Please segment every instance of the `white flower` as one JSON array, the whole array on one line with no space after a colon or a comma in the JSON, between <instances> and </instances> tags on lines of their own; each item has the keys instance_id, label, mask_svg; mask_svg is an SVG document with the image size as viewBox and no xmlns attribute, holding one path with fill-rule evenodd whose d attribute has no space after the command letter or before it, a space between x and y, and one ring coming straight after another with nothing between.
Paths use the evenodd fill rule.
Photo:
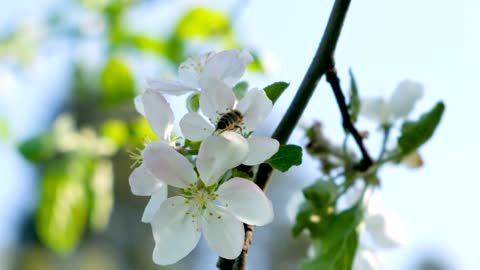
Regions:
<instances>
[{"instance_id":1,"label":"white flower","mask_svg":"<svg viewBox=\"0 0 480 270\"><path fill-rule=\"evenodd\" d=\"M252 132L268 115L272 109L272 103L263 90L253 89L249 90L242 100L236 103L232 89L226 84L219 80L208 78L202 78L201 83L203 85L200 97L200 108L203 114L208 117L209 122L204 119L199 113L192 112L185 115L180 121L180 125L183 135L188 139L194 141L200 141L213 134L216 128L218 122L223 115L234 110L239 111L242 115L242 120L239 124L242 134ZM261 137L255 136L247 139L249 146L249 154L243 164L248 165L254 165L260 163L269 158L278 151L279 143L274 139L267 137Z\"/></svg>"},{"instance_id":2,"label":"white flower","mask_svg":"<svg viewBox=\"0 0 480 270\"><path fill-rule=\"evenodd\" d=\"M152 129L159 139L159 143L163 143L167 145L171 145L170 138L170 134L172 130L174 118L173 113L168 103L162 95L156 92L146 90L143 94L136 97L134 101L137 111L146 117ZM154 214L162 202L167 199L167 185L150 173L150 172L144 164L142 164L132 172L129 178L129 185L130 183L132 193L139 196L151 196L143 214L142 219L143 222L150 222Z\"/></svg>"},{"instance_id":3,"label":"white flower","mask_svg":"<svg viewBox=\"0 0 480 270\"><path fill-rule=\"evenodd\" d=\"M383 125L391 124L393 120L406 117L412 110L415 104L423 95L423 85L417 82L409 80L403 80L398 84L389 101L379 97L371 98L363 98L361 101L361 108L360 113L370 119L378 122Z\"/></svg>"},{"instance_id":4,"label":"white flower","mask_svg":"<svg viewBox=\"0 0 480 270\"><path fill-rule=\"evenodd\" d=\"M192 91L195 91L202 87L201 82L202 78L211 78L219 80L228 85L233 86L243 75L247 65L253 61L252 56L247 52L234 49L215 53L211 52L203 55L195 56L189 58L179 66L178 75L178 81L168 80L147 80L147 90L151 90L166 94L175 95L182 95Z\"/></svg>"},{"instance_id":5,"label":"white flower","mask_svg":"<svg viewBox=\"0 0 480 270\"><path fill-rule=\"evenodd\" d=\"M200 147L196 163L196 170L189 160L167 145L161 142L151 142L142 153L145 166L157 178L172 186L182 189L183 194L169 198L160 205L151 222L155 241L155 248L153 254L154 262L161 265L173 264L181 259L191 252L198 242L202 231L210 247L222 257L229 259L234 259L239 255L242 249L244 240L244 228L242 223L260 226L270 223L273 219L273 209L270 201L259 187L249 180L236 177L225 182L216 188L226 171L241 164L247 155L248 147L246 140L240 135L234 132L227 131L218 136L210 136L204 140Z\"/></svg>"}]
</instances>

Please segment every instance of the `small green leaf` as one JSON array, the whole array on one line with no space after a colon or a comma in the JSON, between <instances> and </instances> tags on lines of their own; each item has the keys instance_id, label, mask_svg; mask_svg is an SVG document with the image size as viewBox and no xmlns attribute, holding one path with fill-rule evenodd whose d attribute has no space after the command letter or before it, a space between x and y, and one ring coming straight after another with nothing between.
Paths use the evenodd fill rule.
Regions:
<instances>
[{"instance_id":1,"label":"small green leaf","mask_svg":"<svg viewBox=\"0 0 480 270\"><path fill-rule=\"evenodd\" d=\"M192 9L185 14L180 20L177 25L175 33L178 38L185 39L193 38L206 39L215 36L226 34L230 31L230 25L228 17L225 13L202 7L198 7Z\"/></svg>"},{"instance_id":2,"label":"small green leaf","mask_svg":"<svg viewBox=\"0 0 480 270\"><path fill-rule=\"evenodd\" d=\"M247 81L242 81L238 83L233 87L233 91L235 96L237 100L241 100L244 97L249 85Z\"/></svg>"},{"instance_id":3,"label":"small green leaf","mask_svg":"<svg viewBox=\"0 0 480 270\"><path fill-rule=\"evenodd\" d=\"M135 94L135 84L133 76L127 64L122 60L118 58L111 58L105 66L103 71L101 75L101 101L103 105L114 105L125 102L131 102Z\"/></svg>"},{"instance_id":4,"label":"small green leaf","mask_svg":"<svg viewBox=\"0 0 480 270\"><path fill-rule=\"evenodd\" d=\"M288 145L281 145L278 152L274 155L268 160L266 162L274 168L282 172L286 172L291 167L300 165L302 162L302 147L295 145L292 144Z\"/></svg>"},{"instance_id":5,"label":"small green leaf","mask_svg":"<svg viewBox=\"0 0 480 270\"><path fill-rule=\"evenodd\" d=\"M113 170L111 161L107 160L101 160L96 163L95 170L89 182L89 190L92 198L91 202L92 204L90 214L90 223L93 229L100 231L105 229L108 224L113 206Z\"/></svg>"},{"instance_id":6,"label":"small green leaf","mask_svg":"<svg viewBox=\"0 0 480 270\"><path fill-rule=\"evenodd\" d=\"M101 125L100 132L102 136L110 139L114 141L117 145L121 145L125 144L128 140L129 136L129 132L128 127L123 121L114 119L111 119L106 121Z\"/></svg>"},{"instance_id":7,"label":"small green leaf","mask_svg":"<svg viewBox=\"0 0 480 270\"><path fill-rule=\"evenodd\" d=\"M0 140L5 140L9 139L11 135L10 133L10 129L9 124L7 119L3 117L0 117Z\"/></svg>"},{"instance_id":8,"label":"small green leaf","mask_svg":"<svg viewBox=\"0 0 480 270\"><path fill-rule=\"evenodd\" d=\"M422 115L419 120L415 121L416 122L406 121L402 126L401 131L401 135L398 139L398 146L401 152L402 156L406 155L418 148L430 139L441 120L445 107L444 102L438 102L430 111Z\"/></svg>"},{"instance_id":9,"label":"small green leaf","mask_svg":"<svg viewBox=\"0 0 480 270\"><path fill-rule=\"evenodd\" d=\"M25 141L19 145L18 149L23 156L27 159L33 162L41 162L45 161L53 156L56 152L56 146L54 137L51 132L47 132L32 138Z\"/></svg>"},{"instance_id":10,"label":"small green leaf","mask_svg":"<svg viewBox=\"0 0 480 270\"><path fill-rule=\"evenodd\" d=\"M56 160L48 165L43 175L40 200L36 218L36 227L39 237L43 243L53 250L59 253L68 253L77 245L85 228L87 218L88 204L85 186L85 181L90 172L88 164L77 158Z\"/></svg>"},{"instance_id":11,"label":"small green leaf","mask_svg":"<svg viewBox=\"0 0 480 270\"><path fill-rule=\"evenodd\" d=\"M360 107L361 105L358 91L358 87L353 73L351 69L349 70L350 78L350 86L351 90L349 102L348 107L352 122L356 122L357 119L360 111Z\"/></svg>"},{"instance_id":12,"label":"small green leaf","mask_svg":"<svg viewBox=\"0 0 480 270\"><path fill-rule=\"evenodd\" d=\"M276 82L264 88L264 90L267 96L274 104L276 101L284 91L289 85L289 83L283 82Z\"/></svg>"},{"instance_id":13,"label":"small green leaf","mask_svg":"<svg viewBox=\"0 0 480 270\"><path fill-rule=\"evenodd\" d=\"M199 98L200 100L200 94L198 93L193 93L187 98L186 102L188 111L191 112L197 112L199 111L200 103Z\"/></svg>"},{"instance_id":14,"label":"small green leaf","mask_svg":"<svg viewBox=\"0 0 480 270\"><path fill-rule=\"evenodd\" d=\"M150 52L161 55L165 55L166 51L166 45L164 41L157 39L156 38L144 35L130 35L125 37L126 41L136 48L142 51Z\"/></svg>"},{"instance_id":15,"label":"small green leaf","mask_svg":"<svg viewBox=\"0 0 480 270\"><path fill-rule=\"evenodd\" d=\"M296 217L296 221L292 229L292 236L294 237L298 237L303 230L309 227L310 223L311 223L310 220L311 216L315 214L315 212L312 205L308 202L304 202L300 207Z\"/></svg>"},{"instance_id":16,"label":"small green leaf","mask_svg":"<svg viewBox=\"0 0 480 270\"><path fill-rule=\"evenodd\" d=\"M303 189L303 193L305 197L318 211L322 213L326 213L328 208L331 204L335 202L338 192L338 188L336 184L330 181L319 180L313 184Z\"/></svg>"},{"instance_id":17,"label":"small green leaf","mask_svg":"<svg viewBox=\"0 0 480 270\"><path fill-rule=\"evenodd\" d=\"M254 72L261 73L265 72L265 67L262 62L258 54L259 53L253 52L255 51L250 51L251 56L252 54L253 60L247 67L248 70Z\"/></svg>"}]
</instances>

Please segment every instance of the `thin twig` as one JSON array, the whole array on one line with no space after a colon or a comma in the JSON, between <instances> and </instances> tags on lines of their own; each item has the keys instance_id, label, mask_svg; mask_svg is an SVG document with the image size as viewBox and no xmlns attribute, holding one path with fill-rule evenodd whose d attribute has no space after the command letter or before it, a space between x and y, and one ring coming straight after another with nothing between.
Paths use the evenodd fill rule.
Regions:
<instances>
[{"instance_id":1,"label":"thin twig","mask_svg":"<svg viewBox=\"0 0 480 270\"><path fill-rule=\"evenodd\" d=\"M346 104L345 98L343 94L338 76L333 64L331 68L327 71L326 76L327 81L330 85L333 91L339 108L341 113L343 123L343 127L351 133L356 143L360 149L362 156L360 163L355 166L355 170L356 169L360 171L365 171L369 169L373 162L363 142L363 138L353 124Z\"/></svg>"},{"instance_id":2,"label":"thin twig","mask_svg":"<svg viewBox=\"0 0 480 270\"><path fill-rule=\"evenodd\" d=\"M319 80L329 69L333 67L333 56L336 46L351 0L335 0L326 28L318 48L313 59L293 100L284 116L271 137L276 139L282 144L286 143L303 112L316 87ZM253 226L248 226L251 230L246 229L245 236L245 243L242 252L233 264L223 258L219 258L217 265L218 269L237 269L235 270L245 269L247 253L253 236ZM255 178L255 183L264 191L267 189L273 170L271 166L267 164L261 164Z\"/></svg>"}]
</instances>

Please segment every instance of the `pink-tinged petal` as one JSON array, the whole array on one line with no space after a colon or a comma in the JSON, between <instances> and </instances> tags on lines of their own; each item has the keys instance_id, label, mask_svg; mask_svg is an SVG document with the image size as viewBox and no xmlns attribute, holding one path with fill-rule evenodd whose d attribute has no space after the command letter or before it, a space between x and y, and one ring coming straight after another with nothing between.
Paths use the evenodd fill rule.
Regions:
<instances>
[{"instance_id":1,"label":"pink-tinged petal","mask_svg":"<svg viewBox=\"0 0 480 270\"><path fill-rule=\"evenodd\" d=\"M129 183L131 188L132 193L139 196L149 196L158 191L161 187L166 185L158 179L153 176L148 170L144 164L143 164L138 167L134 169L130 175L129 179Z\"/></svg>"},{"instance_id":2,"label":"pink-tinged petal","mask_svg":"<svg viewBox=\"0 0 480 270\"><path fill-rule=\"evenodd\" d=\"M217 199L225 206L225 210L231 213L241 221L247 224L259 226L265 225L273 221L274 214L272 204L271 202L262 190L254 183L246 179L235 177L221 185L217 191L218 197Z\"/></svg>"},{"instance_id":3,"label":"pink-tinged petal","mask_svg":"<svg viewBox=\"0 0 480 270\"><path fill-rule=\"evenodd\" d=\"M365 98L361 100L360 114L369 119L377 122L381 124L389 124L392 117L392 113L390 108L386 101L382 98Z\"/></svg>"},{"instance_id":4,"label":"pink-tinged petal","mask_svg":"<svg viewBox=\"0 0 480 270\"><path fill-rule=\"evenodd\" d=\"M214 127L203 118L200 114L191 112L193 113L187 113L181 120L179 124L183 135L188 139L192 141L202 141L214 132Z\"/></svg>"},{"instance_id":5,"label":"pink-tinged petal","mask_svg":"<svg viewBox=\"0 0 480 270\"><path fill-rule=\"evenodd\" d=\"M168 188L167 185L163 185L162 187L153 194L152 195L143 213L143 215L141 221L145 223L150 223L163 202L167 199L168 192Z\"/></svg>"},{"instance_id":6,"label":"pink-tinged petal","mask_svg":"<svg viewBox=\"0 0 480 270\"><path fill-rule=\"evenodd\" d=\"M205 238L209 246L221 257L228 259L233 259L239 256L244 244L244 230L243 223L217 205L209 204L202 219L202 229Z\"/></svg>"},{"instance_id":7,"label":"pink-tinged petal","mask_svg":"<svg viewBox=\"0 0 480 270\"><path fill-rule=\"evenodd\" d=\"M242 136L234 132L227 131L218 136L213 135L206 138L202 143L200 147L196 164L201 180L208 186L215 184L223 175L226 171L240 165L245 159L248 153L248 143Z\"/></svg>"},{"instance_id":8,"label":"pink-tinged petal","mask_svg":"<svg viewBox=\"0 0 480 270\"><path fill-rule=\"evenodd\" d=\"M201 90L200 99L200 108L203 114L207 116L212 123L216 123L219 117L223 114L232 110L235 102L234 94L231 88L223 82L213 78L206 77L202 77L200 81Z\"/></svg>"},{"instance_id":9,"label":"pink-tinged petal","mask_svg":"<svg viewBox=\"0 0 480 270\"><path fill-rule=\"evenodd\" d=\"M205 64L203 72L204 75L216 78L222 81L231 86L237 82L243 75L248 64L249 64L253 61L253 57L247 52L234 49L220 52L210 57Z\"/></svg>"},{"instance_id":10,"label":"pink-tinged petal","mask_svg":"<svg viewBox=\"0 0 480 270\"><path fill-rule=\"evenodd\" d=\"M411 80L402 80L397 86L395 90L392 94L390 101L390 107L393 114L396 118L402 118L407 116L411 112L414 107L416 102L422 97L424 92L422 84Z\"/></svg>"},{"instance_id":11,"label":"pink-tinged petal","mask_svg":"<svg viewBox=\"0 0 480 270\"><path fill-rule=\"evenodd\" d=\"M160 139L167 141L170 134L173 128L174 116L169 104L166 100L160 93L151 91L145 91L142 96L143 103L144 105L145 115L152 129Z\"/></svg>"},{"instance_id":12,"label":"pink-tinged petal","mask_svg":"<svg viewBox=\"0 0 480 270\"><path fill-rule=\"evenodd\" d=\"M162 142L150 142L142 152L143 160L148 170L157 178L169 185L181 188L185 188L197 181L197 177L192 165L187 159L173 148Z\"/></svg>"},{"instance_id":13,"label":"pink-tinged petal","mask_svg":"<svg viewBox=\"0 0 480 270\"><path fill-rule=\"evenodd\" d=\"M253 130L261 124L270 113L272 109L272 103L263 90L256 89L252 89L247 92L244 98L240 100L236 108L238 110L243 114L243 121L245 125L247 132Z\"/></svg>"},{"instance_id":14,"label":"pink-tinged petal","mask_svg":"<svg viewBox=\"0 0 480 270\"><path fill-rule=\"evenodd\" d=\"M144 116L145 116L145 112L144 108L142 95L137 95L134 99L134 105L137 112Z\"/></svg>"},{"instance_id":15,"label":"pink-tinged petal","mask_svg":"<svg viewBox=\"0 0 480 270\"><path fill-rule=\"evenodd\" d=\"M214 53L210 52L205 54L192 56L182 63L180 65L178 70L178 74L179 80L183 82L184 84L194 88L199 88L199 78L205 64L206 60Z\"/></svg>"},{"instance_id":16,"label":"pink-tinged petal","mask_svg":"<svg viewBox=\"0 0 480 270\"><path fill-rule=\"evenodd\" d=\"M191 86L185 84L181 82L170 80L159 80L147 79L146 84L146 90L148 90L156 92L163 94L173 95L177 96L185 94L194 91L198 90L197 89Z\"/></svg>"},{"instance_id":17,"label":"pink-tinged petal","mask_svg":"<svg viewBox=\"0 0 480 270\"><path fill-rule=\"evenodd\" d=\"M246 159L243 164L251 166L259 164L263 162L271 157L278 151L279 147L279 142L276 140L269 137L262 137L254 136L247 139L249 147L249 151Z\"/></svg>"},{"instance_id":18,"label":"pink-tinged petal","mask_svg":"<svg viewBox=\"0 0 480 270\"><path fill-rule=\"evenodd\" d=\"M161 204L151 222L153 234L155 242L155 247L153 253L153 260L156 264L163 265L169 265L177 262L189 254L197 244L201 235L199 222L197 217L193 218L191 213L196 210L192 202L186 204L186 199L182 197L176 196L168 199Z\"/></svg>"}]
</instances>

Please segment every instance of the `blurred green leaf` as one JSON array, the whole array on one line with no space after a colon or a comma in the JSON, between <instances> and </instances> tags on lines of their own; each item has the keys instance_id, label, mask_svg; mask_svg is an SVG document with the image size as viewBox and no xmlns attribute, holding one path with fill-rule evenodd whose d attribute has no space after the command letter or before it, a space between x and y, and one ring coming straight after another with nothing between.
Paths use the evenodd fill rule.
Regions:
<instances>
[{"instance_id":1,"label":"blurred green leaf","mask_svg":"<svg viewBox=\"0 0 480 270\"><path fill-rule=\"evenodd\" d=\"M119 58L114 58L109 59L101 75L101 98L102 104L107 105L114 105L125 102L131 102L135 94L135 83L134 78L126 62Z\"/></svg>"},{"instance_id":2,"label":"blurred green leaf","mask_svg":"<svg viewBox=\"0 0 480 270\"><path fill-rule=\"evenodd\" d=\"M95 170L89 184L92 201L90 215L90 223L93 229L100 231L105 229L108 224L113 206L113 168L110 160L101 160L96 163Z\"/></svg>"},{"instance_id":3,"label":"blurred green leaf","mask_svg":"<svg viewBox=\"0 0 480 270\"><path fill-rule=\"evenodd\" d=\"M126 38L129 43L136 48L142 51L150 52L161 55L165 55L167 50L166 47L167 46L164 41L149 36L143 35L130 35L126 37Z\"/></svg>"},{"instance_id":4,"label":"blurred green leaf","mask_svg":"<svg viewBox=\"0 0 480 270\"><path fill-rule=\"evenodd\" d=\"M30 161L35 162L42 162L47 160L56 154L56 150L55 137L51 132L44 133L29 139L21 143L18 147L18 149L23 156Z\"/></svg>"},{"instance_id":5,"label":"blurred green leaf","mask_svg":"<svg viewBox=\"0 0 480 270\"><path fill-rule=\"evenodd\" d=\"M217 11L210 9L202 7L198 7L192 9L185 14L180 20L177 25L175 33L176 33L176 36L182 39L197 38L205 39L210 38L213 36L221 35L230 32L230 27L229 20L226 14L222 12Z\"/></svg>"},{"instance_id":6,"label":"blurred green leaf","mask_svg":"<svg viewBox=\"0 0 480 270\"><path fill-rule=\"evenodd\" d=\"M315 210L312 205L308 202L304 202L300 207L296 217L295 223L292 229L292 235L293 237L297 237L301 234L304 229L308 228L311 222L311 219L312 215L315 215Z\"/></svg>"},{"instance_id":7,"label":"blurred green leaf","mask_svg":"<svg viewBox=\"0 0 480 270\"><path fill-rule=\"evenodd\" d=\"M253 72L257 72L261 73L265 72L265 68L260 58L256 52L250 51L251 54L253 58L253 60L247 67L248 70Z\"/></svg>"},{"instance_id":8,"label":"blurred green leaf","mask_svg":"<svg viewBox=\"0 0 480 270\"><path fill-rule=\"evenodd\" d=\"M184 61L185 55L185 45L182 39L175 35L172 35L168 40L166 45L166 56L173 64L178 65Z\"/></svg>"},{"instance_id":9,"label":"blurred green leaf","mask_svg":"<svg viewBox=\"0 0 480 270\"><path fill-rule=\"evenodd\" d=\"M358 91L358 87L353 73L351 69L349 70L350 80L350 97L348 107L352 122L356 122L360 111L360 107L361 105Z\"/></svg>"},{"instance_id":10,"label":"blurred green leaf","mask_svg":"<svg viewBox=\"0 0 480 270\"><path fill-rule=\"evenodd\" d=\"M264 90L267 96L274 104L276 101L287 88L288 88L289 84L290 83L282 82L276 82L264 88Z\"/></svg>"},{"instance_id":11,"label":"blurred green leaf","mask_svg":"<svg viewBox=\"0 0 480 270\"><path fill-rule=\"evenodd\" d=\"M8 120L6 118L0 117L0 140L5 140L9 139L11 135L10 133L10 129Z\"/></svg>"},{"instance_id":12,"label":"blurred green leaf","mask_svg":"<svg viewBox=\"0 0 480 270\"><path fill-rule=\"evenodd\" d=\"M422 145L430 139L441 120L445 107L444 102L438 102L430 111L422 115L419 120L414 122L410 121L406 121L402 126L401 131L401 135L398 139L398 146L401 151L402 157L410 153Z\"/></svg>"},{"instance_id":13,"label":"blurred green leaf","mask_svg":"<svg viewBox=\"0 0 480 270\"><path fill-rule=\"evenodd\" d=\"M100 130L101 135L112 140L118 145L124 145L127 141L129 136L129 132L128 127L123 121L114 119L110 119L102 123Z\"/></svg>"},{"instance_id":14,"label":"blurred green leaf","mask_svg":"<svg viewBox=\"0 0 480 270\"><path fill-rule=\"evenodd\" d=\"M239 82L233 87L233 91L235 96L237 100L241 100L244 97L249 85L247 81L243 81Z\"/></svg>"},{"instance_id":15,"label":"blurred green leaf","mask_svg":"<svg viewBox=\"0 0 480 270\"><path fill-rule=\"evenodd\" d=\"M281 145L277 153L265 162L272 166L274 168L282 172L286 172L291 167L300 165L302 162L302 148L299 146L290 144L288 145Z\"/></svg>"},{"instance_id":16,"label":"blurred green leaf","mask_svg":"<svg viewBox=\"0 0 480 270\"><path fill-rule=\"evenodd\" d=\"M53 250L59 253L69 253L78 243L86 226L88 204L85 187L85 181L90 173L90 163L86 160L75 158L66 158L56 160L48 164L43 174L40 200L37 212L36 223L37 233L44 244Z\"/></svg>"},{"instance_id":17,"label":"blurred green leaf","mask_svg":"<svg viewBox=\"0 0 480 270\"><path fill-rule=\"evenodd\" d=\"M198 93L193 93L188 97L186 101L187 105L187 108L189 112L197 112L199 111L200 103L199 98L200 100L200 94Z\"/></svg>"},{"instance_id":18,"label":"blurred green leaf","mask_svg":"<svg viewBox=\"0 0 480 270\"><path fill-rule=\"evenodd\" d=\"M130 138L133 145L144 145L145 141L147 140L154 141L158 139L156 135L150 127L150 126L146 118L142 117L140 117L133 121L132 125L130 126L131 130L131 138Z\"/></svg>"},{"instance_id":19,"label":"blurred green leaf","mask_svg":"<svg viewBox=\"0 0 480 270\"><path fill-rule=\"evenodd\" d=\"M313 184L303 189L303 193L305 197L312 205L318 211L322 213L326 213L329 206L334 203L337 197L338 193L338 188L336 184L330 181L319 180Z\"/></svg>"}]
</instances>

